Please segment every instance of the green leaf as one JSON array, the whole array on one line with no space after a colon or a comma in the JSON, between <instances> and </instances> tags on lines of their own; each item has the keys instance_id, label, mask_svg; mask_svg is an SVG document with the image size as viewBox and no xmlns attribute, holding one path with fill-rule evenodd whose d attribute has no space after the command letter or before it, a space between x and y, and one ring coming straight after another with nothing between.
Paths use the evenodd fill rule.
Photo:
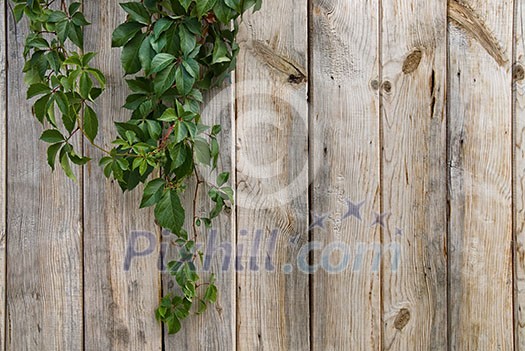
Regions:
<instances>
[{"instance_id":1,"label":"green leaf","mask_svg":"<svg viewBox=\"0 0 525 351\"><path fill-rule=\"evenodd\" d=\"M62 143L57 143L52 145L51 144L48 148L47 153L47 160L49 165L54 171L55 167L56 156L62 145Z\"/></svg>"},{"instance_id":2,"label":"green leaf","mask_svg":"<svg viewBox=\"0 0 525 351\"><path fill-rule=\"evenodd\" d=\"M154 58L155 54L155 52L152 47L151 44L152 37L148 36L142 43L139 52L139 58L142 67L145 72L148 72L151 68L152 59Z\"/></svg>"},{"instance_id":3,"label":"green leaf","mask_svg":"<svg viewBox=\"0 0 525 351\"><path fill-rule=\"evenodd\" d=\"M54 129L50 129L43 132L40 138L42 141L53 144L57 143L62 142L66 139L64 137L58 130Z\"/></svg>"},{"instance_id":4,"label":"green leaf","mask_svg":"<svg viewBox=\"0 0 525 351\"><path fill-rule=\"evenodd\" d=\"M170 54L166 53L162 53L158 54L152 59L151 64L152 69L147 74L151 74L159 72L165 69L166 68L176 60L176 57Z\"/></svg>"},{"instance_id":5,"label":"green leaf","mask_svg":"<svg viewBox=\"0 0 525 351\"><path fill-rule=\"evenodd\" d=\"M194 49L196 45L196 36L191 33L188 30L185 25L181 25L179 28L179 35L181 46L182 51L185 56L189 55Z\"/></svg>"},{"instance_id":6,"label":"green leaf","mask_svg":"<svg viewBox=\"0 0 525 351\"><path fill-rule=\"evenodd\" d=\"M69 178L75 182L77 181L76 177L72 171L69 162L67 151L68 148L65 147L69 146L67 144L61 149L60 154L60 162L61 166L65 173Z\"/></svg>"},{"instance_id":7,"label":"green leaf","mask_svg":"<svg viewBox=\"0 0 525 351\"><path fill-rule=\"evenodd\" d=\"M140 60L139 55L140 48L145 37L145 34L140 32L135 35L124 47L122 51L121 58L122 67L123 67L126 74L133 74L138 72L141 68L141 64Z\"/></svg>"},{"instance_id":8,"label":"green leaf","mask_svg":"<svg viewBox=\"0 0 525 351\"><path fill-rule=\"evenodd\" d=\"M178 120L178 117L174 109L173 108L169 108L164 111L164 113L157 119L160 121L168 122L172 122Z\"/></svg>"},{"instance_id":9,"label":"green leaf","mask_svg":"<svg viewBox=\"0 0 525 351\"><path fill-rule=\"evenodd\" d=\"M112 35L112 47L119 47L123 46L137 34L144 26L143 24L136 22L128 22L120 25L115 29Z\"/></svg>"},{"instance_id":10,"label":"green leaf","mask_svg":"<svg viewBox=\"0 0 525 351\"><path fill-rule=\"evenodd\" d=\"M82 50L84 41L82 28L81 27L74 24L74 23L70 22L67 27L68 37L76 46Z\"/></svg>"},{"instance_id":11,"label":"green leaf","mask_svg":"<svg viewBox=\"0 0 525 351\"><path fill-rule=\"evenodd\" d=\"M183 7L186 10L184 11L188 11L189 7L191 4L193 0L179 0L179 2Z\"/></svg>"},{"instance_id":12,"label":"green leaf","mask_svg":"<svg viewBox=\"0 0 525 351\"><path fill-rule=\"evenodd\" d=\"M194 151L196 160L201 163L209 166L211 158L209 146L207 142L203 140L199 139L196 139L194 143Z\"/></svg>"},{"instance_id":13,"label":"green leaf","mask_svg":"<svg viewBox=\"0 0 525 351\"><path fill-rule=\"evenodd\" d=\"M198 17L201 17L209 11L214 7L217 1L218 0L199 0L201 1L197 1L196 9Z\"/></svg>"},{"instance_id":14,"label":"green leaf","mask_svg":"<svg viewBox=\"0 0 525 351\"><path fill-rule=\"evenodd\" d=\"M86 70L86 71L92 74L99 83L102 89L103 88L104 88L106 84L106 79L104 75L100 70L94 68L90 68Z\"/></svg>"},{"instance_id":15,"label":"green leaf","mask_svg":"<svg viewBox=\"0 0 525 351\"><path fill-rule=\"evenodd\" d=\"M93 86L93 83L87 72L82 72L81 77L80 75L79 90L80 96L84 99L88 99L90 95L90 92Z\"/></svg>"},{"instance_id":16,"label":"green leaf","mask_svg":"<svg viewBox=\"0 0 525 351\"><path fill-rule=\"evenodd\" d=\"M167 318L166 322L168 329L168 334L175 334L180 331L181 327L181 324L179 320L175 315L171 315L171 316Z\"/></svg>"},{"instance_id":17,"label":"green leaf","mask_svg":"<svg viewBox=\"0 0 525 351\"><path fill-rule=\"evenodd\" d=\"M205 294L204 299L211 302L215 303L217 299L217 294L218 290L216 286L214 284L210 284L207 288Z\"/></svg>"},{"instance_id":18,"label":"green leaf","mask_svg":"<svg viewBox=\"0 0 525 351\"><path fill-rule=\"evenodd\" d=\"M14 7L13 11L15 19L15 21L18 23L22 18L24 13L25 7L26 9L26 4L18 4Z\"/></svg>"},{"instance_id":19,"label":"green leaf","mask_svg":"<svg viewBox=\"0 0 525 351\"><path fill-rule=\"evenodd\" d=\"M200 69L200 67L197 61L193 59L187 59L183 61L182 64L188 73L194 78L198 78Z\"/></svg>"},{"instance_id":20,"label":"green leaf","mask_svg":"<svg viewBox=\"0 0 525 351\"><path fill-rule=\"evenodd\" d=\"M177 69L175 65L172 65L162 71L155 77L154 82L154 90L158 97L163 94L169 89L171 88L174 83L176 79L176 75Z\"/></svg>"},{"instance_id":21,"label":"green leaf","mask_svg":"<svg viewBox=\"0 0 525 351\"><path fill-rule=\"evenodd\" d=\"M76 12L72 17L72 22L78 26L85 26L90 24L85 18L83 14L79 12Z\"/></svg>"},{"instance_id":22,"label":"green leaf","mask_svg":"<svg viewBox=\"0 0 525 351\"><path fill-rule=\"evenodd\" d=\"M227 6L224 2L224 0L218 0L213 10L215 14L221 23L226 24L232 19L236 16L236 14L233 9Z\"/></svg>"},{"instance_id":23,"label":"green leaf","mask_svg":"<svg viewBox=\"0 0 525 351\"><path fill-rule=\"evenodd\" d=\"M193 88L193 86L195 82L195 78L190 75L183 66L180 66L176 68L175 79L177 90L180 94L185 96L190 93Z\"/></svg>"},{"instance_id":24,"label":"green leaf","mask_svg":"<svg viewBox=\"0 0 525 351\"><path fill-rule=\"evenodd\" d=\"M57 34L58 37L61 43L64 43L66 40L68 36L68 32L69 22L67 19L64 19L56 23L55 27Z\"/></svg>"},{"instance_id":25,"label":"green leaf","mask_svg":"<svg viewBox=\"0 0 525 351\"><path fill-rule=\"evenodd\" d=\"M225 4L232 9L240 13L242 12L241 4L241 0L224 0Z\"/></svg>"},{"instance_id":26,"label":"green leaf","mask_svg":"<svg viewBox=\"0 0 525 351\"><path fill-rule=\"evenodd\" d=\"M148 207L156 204L160 199L163 193L165 185L165 181L160 178L151 181L145 186L144 191L143 197L140 206L140 208Z\"/></svg>"},{"instance_id":27,"label":"green leaf","mask_svg":"<svg viewBox=\"0 0 525 351\"><path fill-rule=\"evenodd\" d=\"M230 174L229 172L221 172L217 177L217 185L220 187L226 183L228 181Z\"/></svg>"},{"instance_id":28,"label":"green leaf","mask_svg":"<svg viewBox=\"0 0 525 351\"><path fill-rule=\"evenodd\" d=\"M213 64L232 61L231 60L228 56L228 49L226 45L221 39L217 38L214 46L212 64Z\"/></svg>"},{"instance_id":29,"label":"green leaf","mask_svg":"<svg viewBox=\"0 0 525 351\"><path fill-rule=\"evenodd\" d=\"M69 14L72 15L78 11L81 6L81 3L79 2L72 2L68 9Z\"/></svg>"},{"instance_id":30,"label":"green leaf","mask_svg":"<svg viewBox=\"0 0 525 351\"><path fill-rule=\"evenodd\" d=\"M37 83L30 86L27 91L27 99L30 99L34 97L39 95L48 94L51 90L48 85L41 83Z\"/></svg>"},{"instance_id":31,"label":"green leaf","mask_svg":"<svg viewBox=\"0 0 525 351\"><path fill-rule=\"evenodd\" d=\"M173 23L174 23L173 20L169 18L163 17L156 21L153 32L156 39L164 32L168 30Z\"/></svg>"},{"instance_id":32,"label":"green leaf","mask_svg":"<svg viewBox=\"0 0 525 351\"><path fill-rule=\"evenodd\" d=\"M176 235L181 231L182 226L184 222L185 215L185 211L180 202L180 200L176 190L165 190L162 197L157 204L154 211L155 218L160 226L169 230Z\"/></svg>"},{"instance_id":33,"label":"green leaf","mask_svg":"<svg viewBox=\"0 0 525 351\"><path fill-rule=\"evenodd\" d=\"M161 137L162 132L162 128L161 123L159 123L156 121L150 120L146 120L146 121L148 132L151 138L156 140Z\"/></svg>"},{"instance_id":34,"label":"green leaf","mask_svg":"<svg viewBox=\"0 0 525 351\"><path fill-rule=\"evenodd\" d=\"M50 97L50 93L38 99L35 103L33 107L33 112L36 118L42 123L47 111L47 105Z\"/></svg>"},{"instance_id":35,"label":"green leaf","mask_svg":"<svg viewBox=\"0 0 525 351\"><path fill-rule=\"evenodd\" d=\"M93 142L96 137L98 133L98 119L96 113L91 107L87 106L86 105L84 112L83 127L84 131L89 139Z\"/></svg>"},{"instance_id":36,"label":"green leaf","mask_svg":"<svg viewBox=\"0 0 525 351\"><path fill-rule=\"evenodd\" d=\"M144 5L138 2L130 2L126 3L121 3L120 6L130 15L131 19L140 23L147 24L149 24L151 20L150 15Z\"/></svg>"}]
</instances>

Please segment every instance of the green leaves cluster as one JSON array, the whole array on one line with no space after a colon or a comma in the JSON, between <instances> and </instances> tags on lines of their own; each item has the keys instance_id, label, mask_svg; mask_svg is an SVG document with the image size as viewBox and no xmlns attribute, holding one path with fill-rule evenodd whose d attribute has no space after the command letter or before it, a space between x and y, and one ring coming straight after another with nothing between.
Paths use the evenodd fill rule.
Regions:
<instances>
[{"instance_id":1,"label":"green leaves cluster","mask_svg":"<svg viewBox=\"0 0 525 351\"><path fill-rule=\"evenodd\" d=\"M25 64L24 69L26 83L29 87L27 91L27 99L34 99L33 114L46 129L40 139L50 144L47 153L48 163L54 169L57 159L68 177L75 180L70 163L82 165L88 162L89 158L78 155L74 150L71 140L74 134L80 132L93 143L98 131L98 118L93 108L96 98L100 96L105 86L106 81L102 72L90 65L95 53L83 53L83 28L90 24L80 10L82 5L78 2L73 2L68 6L62 1L60 10L51 8L52 0L14 0L15 5L13 10L16 21L20 21L24 16L28 18L30 31L26 38L24 49Z\"/></svg>"},{"instance_id":2,"label":"green leaves cluster","mask_svg":"<svg viewBox=\"0 0 525 351\"><path fill-rule=\"evenodd\" d=\"M105 174L116 178L123 190L131 190L141 183L146 183L141 207L153 206L157 223L172 232L183 250L190 253L182 256L168 264L168 270L174 276L178 286L177 290L163 299L157 311L157 318L167 324L169 332L177 332L180 328L180 321L188 316L193 305L201 313L208 302L215 302L217 289L213 281L204 284L209 287L200 296L196 290L198 278L196 266L202 253L194 251L198 227L210 228L212 220L233 203L233 190L226 185L229 173L221 173L217 179L217 183L208 190L208 195L215 205L207 216L198 216L195 210L196 192L193 213L193 238L184 228L185 211L180 200L190 178L197 178L197 186L202 185L196 165L206 166L213 170L217 167L219 148L217 137L221 130L220 125L210 126L204 124L200 115L204 92L222 83L235 66L239 47L235 40L238 29L237 19L249 8L259 9L262 0L145 0L141 2L122 3L121 7L127 14L127 20L116 28L112 36L113 47L122 47L121 62L131 92L124 106L131 114L130 121L116 124L120 136L114 141L115 147L111 154L101 161ZM153 179L147 181L153 173Z\"/></svg>"},{"instance_id":3,"label":"green leaves cluster","mask_svg":"<svg viewBox=\"0 0 525 351\"><path fill-rule=\"evenodd\" d=\"M200 177L197 166L208 167L210 173L217 168L219 151L218 135L221 131L221 125L210 126L203 123L200 113L203 101L203 93L221 84L235 67L239 47L235 40L238 30L238 20L248 9L259 10L262 0L145 0L120 4L127 15L126 21L117 27L112 34L112 46L122 48L121 61L130 93L123 106L130 111L129 121L115 123L118 135L109 151L94 143L98 130L98 119L94 108L96 99L103 93L106 81L103 73L90 65L95 53L83 53L83 28L89 24L81 11L81 4L77 2L67 6L64 0L14 0L14 16L19 21L24 15L28 18L30 31L25 42L25 79L28 86L27 99L35 99L32 112L46 128L40 139L49 144L48 161L53 170L57 159L67 175L75 179L69 163L83 165L90 159L76 154L71 143L73 135L79 132L106 155L99 162L106 177L115 179L123 191L131 191L141 184L145 184L140 208L153 207L156 223L173 233L179 251L177 257L166 265L178 287L163 298L156 312L157 319L165 323L170 333L178 332L184 319L192 313L201 313L218 298L214 275L206 282L201 282L196 267L202 263L202 253L195 248L199 228L210 228L213 219L233 204L233 190L227 185L229 173L219 173L214 185L206 184ZM180 201L190 179L196 179L193 207L192 236L185 228L186 210ZM207 192L214 205L211 211L203 216L196 211L199 186L207 185Z\"/></svg>"}]
</instances>

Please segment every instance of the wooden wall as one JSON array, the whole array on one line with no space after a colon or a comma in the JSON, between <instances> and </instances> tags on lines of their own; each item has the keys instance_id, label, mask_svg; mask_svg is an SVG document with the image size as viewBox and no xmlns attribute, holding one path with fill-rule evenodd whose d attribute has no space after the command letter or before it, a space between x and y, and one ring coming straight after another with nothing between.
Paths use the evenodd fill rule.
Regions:
<instances>
[{"instance_id":1,"label":"wooden wall","mask_svg":"<svg viewBox=\"0 0 525 351\"><path fill-rule=\"evenodd\" d=\"M161 253L170 256L169 239L155 225L151 211L138 209L140 193L122 194L117 185L105 179L96 162L77 170L78 185L46 166L45 145L37 141L42 127L32 118L22 74L25 23L15 24L8 1L2 0L0 8L0 351L37 350L316 350L525 350L525 60L525 0L265 0L261 12L245 16L239 37L242 50L236 72L224 86L208 94L205 121L223 124L221 168L232 171L231 181L236 188L237 207L215 221L212 247L217 251L210 269L218 274L219 302L203 315L191 317L177 336L168 336L152 314L162 292L173 287L169 277L159 270ZM87 29L87 50L99 52L95 63L108 77L108 88L97 107L102 122L99 143L109 144L114 136L113 122L128 118L122 106L127 92L119 62L119 50L110 48L111 32L125 16L116 1L84 1L84 11L93 25ZM149 255L132 259L129 271L124 266L130 244L154 245ZM101 153L87 144L77 146L97 160ZM206 194L202 194L198 211L207 211ZM223 269L225 256L230 256L229 266Z\"/></svg>"}]
</instances>

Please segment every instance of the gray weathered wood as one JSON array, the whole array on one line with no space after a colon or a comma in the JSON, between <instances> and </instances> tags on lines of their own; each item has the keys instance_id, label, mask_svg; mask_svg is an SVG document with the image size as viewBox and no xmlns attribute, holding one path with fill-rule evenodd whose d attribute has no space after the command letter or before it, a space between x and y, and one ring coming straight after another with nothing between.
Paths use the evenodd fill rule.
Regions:
<instances>
[{"instance_id":1,"label":"gray weathered wood","mask_svg":"<svg viewBox=\"0 0 525 351\"><path fill-rule=\"evenodd\" d=\"M85 350L162 350L162 336L161 327L154 317L154 312L159 300L161 287L160 272L158 268L159 245L158 241L160 234L154 224L152 210L139 210L141 191L137 189L131 193L122 194L118 184L105 179L95 160L86 167L84 182L84 211L85 215L84 254L85 298ZM100 117L100 131L96 142L109 148L116 135L114 122L129 119L128 111L120 108L124 103L128 92L120 63L120 49L111 49L111 34L113 29L124 20L125 14L116 2L84 2L84 12L93 24L87 30L86 36L87 40L86 50L100 52L92 63L106 74L108 82L107 89L103 96L97 100L96 109ZM137 257L132 260L127 272L124 268L126 254L133 237L133 231L143 232L147 236L136 242L135 249L139 251L145 250L150 244L154 245L152 253L143 257ZM86 147L86 153L97 161L103 155L91 147ZM155 238L153 244L146 238Z\"/></svg>"},{"instance_id":2,"label":"gray weathered wood","mask_svg":"<svg viewBox=\"0 0 525 351\"><path fill-rule=\"evenodd\" d=\"M228 211L221 214L218 218L214 219L211 230L205 230L203 226L197 229L197 243L202 244L205 257L209 255L210 265L205 271L199 264L199 274L204 283L211 274L215 274L218 290L218 300L216 304L210 304L208 310L200 316L192 316L188 319L183 321L181 332L173 336L167 335L165 340L166 350L235 350L235 322L236 312L235 279L235 271L231 262L234 257L224 258L225 251L219 247L229 245L233 250L235 246L235 211ZM232 164L234 149L234 106L232 86L228 83L224 83L223 87L214 89L205 96L204 108L202 112L202 122L208 125L220 124L223 128L219 138L221 152L217 171L210 173L209 168L198 168L200 180L206 182L199 185L196 210L196 216L207 217L214 206L206 192L216 183L217 172L229 172L235 174ZM188 187L183 198L183 205L186 210L185 227L192 237L193 209L196 181L192 181ZM167 274L163 278L164 293L166 294L173 290L175 280ZM169 243L173 237L163 237L168 253L165 263L174 257L173 248ZM223 268L223 261L230 259L230 265ZM234 185L234 178L229 183ZM206 285L199 289L205 289Z\"/></svg>"},{"instance_id":3,"label":"gray weathered wood","mask_svg":"<svg viewBox=\"0 0 525 351\"><path fill-rule=\"evenodd\" d=\"M383 240L382 298L383 350L447 350L447 274L446 245L447 230L446 187L447 182L446 159L446 64L447 0L425 1L407 1L393 0L383 2L381 59L383 68L381 92L382 96L381 124L382 128L382 212L386 214L382 235Z\"/></svg>"},{"instance_id":4,"label":"gray weathered wood","mask_svg":"<svg viewBox=\"0 0 525 351\"><path fill-rule=\"evenodd\" d=\"M320 267L312 278L312 349L316 351L352 349L359 350L381 350L380 302L379 227L370 225L374 218L374 214L380 212L379 107L378 88L379 84L378 31L379 1L361 2L314 0L311 10L312 23L310 28L312 52L311 87L311 130L310 135L312 176L314 177L311 208L313 233L312 239L323 243L323 249L337 242L344 243L349 260L344 271L331 275L326 266ZM313 263L319 265L329 251L314 250ZM344 262L341 252L333 251L331 260L334 264ZM349 211L352 204L360 208ZM317 223L317 219L327 216L325 220Z\"/></svg>"},{"instance_id":5,"label":"gray weathered wood","mask_svg":"<svg viewBox=\"0 0 525 351\"><path fill-rule=\"evenodd\" d=\"M514 126L513 140L515 160L514 161L514 207L515 231L516 239L514 288L515 288L515 327L516 351L521 351L525 350L525 217L525 106L525 46L524 39L525 35L524 28L525 3L522 1L517 1L517 11L515 14L514 40L515 50L513 61L517 64L513 67L514 95L514 116L513 120Z\"/></svg>"},{"instance_id":6,"label":"gray weathered wood","mask_svg":"<svg viewBox=\"0 0 525 351\"><path fill-rule=\"evenodd\" d=\"M17 25L10 13L8 19L9 28L7 41L9 66L8 77L8 130L9 142L7 148L8 162L7 213L7 263L7 335L6 350L81 350L83 341L82 294L82 240L80 187L65 177L61 169L53 173L46 162L46 145L38 140L43 129L31 114L31 104L26 101L26 87L23 81L23 44L27 29L26 23Z\"/></svg>"},{"instance_id":7,"label":"gray weathered wood","mask_svg":"<svg viewBox=\"0 0 525 351\"><path fill-rule=\"evenodd\" d=\"M5 350L5 329L6 315L5 311L6 283L6 220L7 198L6 187L7 181L6 166L7 156L6 152L7 146L7 136L6 132L7 122L7 116L6 112L7 104L7 93L6 89L7 77L7 54L6 49L7 41L5 29L6 17L6 6L0 6L0 350Z\"/></svg>"},{"instance_id":8,"label":"gray weathered wood","mask_svg":"<svg viewBox=\"0 0 525 351\"><path fill-rule=\"evenodd\" d=\"M513 4L511 0L493 1L472 0L449 2L449 86L449 163L450 176L449 273L449 312L450 348L454 350L513 350L512 277L511 245L512 235L512 197L511 176L512 172L511 105L512 22Z\"/></svg>"},{"instance_id":9,"label":"gray weathered wood","mask_svg":"<svg viewBox=\"0 0 525 351\"><path fill-rule=\"evenodd\" d=\"M265 0L261 11L254 15L250 14L245 15L239 38L241 48L236 75L236 90L237 114L236 118L237 176L237 233L239 262L242 266L237 275L237 350L309 350L309 276L297 270L296 259L301 247L308 239L307 225L308 221L308 143L308 110L306 104L307 79L307 3L302 0ZM282 272L288 268L293 270L288 274Z\"/></svg>"}]
</instances>

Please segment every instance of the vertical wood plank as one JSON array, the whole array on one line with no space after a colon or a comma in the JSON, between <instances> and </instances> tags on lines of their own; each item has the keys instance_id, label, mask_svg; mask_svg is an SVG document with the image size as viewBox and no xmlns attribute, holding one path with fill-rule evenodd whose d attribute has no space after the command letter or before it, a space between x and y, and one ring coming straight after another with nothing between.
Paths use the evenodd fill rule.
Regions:
<instances>
[{"instance_id":1,"label":"vertical wood plank","mask_svg":"<svg viewBox=\"0 0 525 351\"><path fill-rule=\"evenodd\" d=\"M450 45L449 64L449 160L450 164L449 287L450 348L460 350L473 349L513 350L512 277L512 202L511 179L512 170L511 105L511 70L513 1L456 0L449 2L449 41Z\"/></svg>"},{"instance_id":2,"label":"vertical wood plank","mask_svg":"<svg viewBox=\"0 0 525 351\"><path fill-rule=\"evenodd\" d=\"M384 350L447 350L447 279L446 240L447 235L446 109L445 101L446 87L446 53L447 1L390 0L383 2L382 31L382 47L383 82L381 87L382 101L382 212L386 214L382 233L384 249L382 277L383 343ZM392 254L399 254L398 264L392 264ZM386 250L395 247L399 252Z\"/></svg>"},{"instance_id":3,"label":"vertical wood plank","mask_svg":"<svg viewBox=\"0 0 525 351\"><path fill-rule=\"evenodd\" d=\"M153 315L159 301L161 286L158 266L159 248L159 234L154 222L152 210L139 210L141 191L137 190L123 195L118 184L106 179L95 161L86 167L84 182L84 211L85 215L84 254L85 300L85 350L162 350L162 328ZM109 148L116 135L114 122L129 119L128 112L121 108L128 92L120 65L120 50L111 48L111 32L125 19L125 14L119 6L118 2L87 1L83 4L86 16L94 24L87 28L86 36L87 40L86 51L97 51L98 55L93 62L94 66L99 67L107 76L107 89L102 97L98 99L95 107L100 117L100 132L96 142ZM136 257L130 261L129 270L125 271L125 258L131 247L140 253L151 248L151 254L141 257ZM86 153L96 161L103 155L92 147L86 147Z\"/></svg>"},{"instance_id":4,"label":"vertical wood plank","mask_svg":"<svg viewBox=\"0 0 525 351\"><path fill-rule=\"evenodd\" d=\"M165 340L166 350L235 350L235 320L236 316L235 271L231 262L234 258L220 247L229 246L233 251L235 247L235 211L225 211L217 218L213 220L212 230L204 231L204 226L197 228L198 232L197 243L202 245L205 266L200 266L199 276L206 282L211 274L215 274L218 290L218 299L216 304L210 304L208 310L200 316L193 316L183 321L182 330L177 334L170 337L165 329ZM207 94L203 105L202 118L203 123L209 125L221 124L223 130L219 136L220 152L218 167L218 172L229 172L233 176L235 172L232 165L234 151L234 112L233 89L232 85L226 82L223 87L214 89ZM199 168L199 176L206 182L199 186L196 211L197 216L207 217L213 206L207 193L211 186L216 185L217 170L210 174L209 168ZM195 187L195 180L186 190L182 202L186 210L185 228L192 236L193 210ZM164 294L170 293L175 285L174 279L166 273L163 277ZM170 237L163 237L167 252L165 263L169 262L169 256L173 257L174 253L170 253ZM223 268L223 260L230 260L229 266ZM230 179L230 184L234 184L235 179Z\"/></svg>"},{"instance_id":5,"label":"vertical wood plank","mask_svg":"<svg viewBox=\"0 0 525 351\"><path fill-rule=\"evenodd\" d=\"M513 113L514 133L513 131L514 155L514 213L515 225L514 229L516 238L514 289L515 289L515 338L516 342L515 351L521 351L525 350L525 217L525 104L525 72L524 68L525 64L525 34L524 27L525 3L522 1L516 1L515 7L516 11L514 15L514 45L515 49L513 61L515 64L513 68L513 84L514 89L513 104L514 108Z\"/></svg>"},{"instance_id":6,"label":"vertical wood plank","mask_svg":"<svg viewBox=\"0 0 525 351\"><path fill-rule=\"evenodd\" d=\"M7 37L9 69L8 74L8 134L11 141L7 146L8 167L7 200L8 211L7 220L7 261L11 263L7 268L7 350L81 350L83 342L82 293L81 212L80 199L81 193L79 185L72 182L59 170L53 173L46 162L46 145L38 140L43 129L31 114L31 104L26 101L26 88L22 71L24 63L22 54L27 27L26 22L15 24L13 16L8 14L9 29Z\"/></svg>"},{"instance_id":7,"label":"vertical wood plank","mask_svg":"<svg viewBox=\"0 0 525 351\"><path fill-rule=\"evenodd\" d=\"M296 268L296 259L301 247L307 241L308 205L308 109L306 103L307 81L307 3L303 0L264 0L261 12L245 15L239 38L241 51L238 62L236 85L237 118L236 122L237 166L237 254L239 258L237 267L237 350L309 350L309 276Z\"/></svg>"},{"instance_id":8,"label":"vertical wood plank","mask_svg":"<svg viewBox=\"0 0 525 351\"><path fill-rule=\"evenodd\" d=\"M379 77L378 37L379 1L374 1L314 0L312 4L310 33L312 49L311 90L311 129L310 137L312 168L311 174L315 177L312 190L312 239L323 244L319 250L313 251L313 264L320 265L312 279L312 349L316 351L352 349L359 350L381 350L379 257L380 251L379 227L371 225L375 213L380 213L379 124L379 99L378 95ZM349 259L344 270L335 273L334 267L345 260L344 255ZM341 247L345 253L331 250L332 244Z\"/></svg>"},{"instance_id":9,"label":"vertical wood plank","mask_svg":"<svg viewBox=\"0 0 525 351\"><path fill-rule=\"evenodd\" d=\"M5 331L6 313L5 309L6 303L6 223L7 197L6 188L7 180L7 156L6 152L7 144L7 115L6 111L7 107L7 54L6 19L7 2L0 5L0 350L5 351Z\"/></svg>"}]
</instances>

